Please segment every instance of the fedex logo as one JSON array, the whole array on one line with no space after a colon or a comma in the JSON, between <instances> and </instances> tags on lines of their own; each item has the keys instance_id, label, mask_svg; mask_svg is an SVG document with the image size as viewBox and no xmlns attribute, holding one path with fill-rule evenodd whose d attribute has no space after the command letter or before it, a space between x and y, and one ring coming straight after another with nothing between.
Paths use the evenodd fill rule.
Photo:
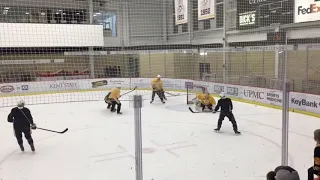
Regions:
<instances>
[{"instance_id":1,"label":"fedex logo","mask_svg":"<svg viewBox=\"0 0 320 180\"><path fill-rule=\"evenodd\" d=\"M306 8L301 7L303 6L298 6L298 15L303 14L301 15L315 13L320 12L320 5L318 4L310 4L310 7Z\"/></svg>"}]
</instances>

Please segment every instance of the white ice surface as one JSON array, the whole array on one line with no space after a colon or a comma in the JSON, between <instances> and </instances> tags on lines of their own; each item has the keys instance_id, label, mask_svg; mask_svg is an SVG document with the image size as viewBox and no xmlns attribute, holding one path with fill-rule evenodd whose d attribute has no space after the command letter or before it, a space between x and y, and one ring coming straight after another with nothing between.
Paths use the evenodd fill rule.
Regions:
<instances>
[{"instance_id":1,"label":"white ice surface","mask_svg":"<svg viewBox=\"0 0 320 180\"><path fill-rule=\"evenodd\" d=\"M234 102L234 113L242 136L234 136L231 124L226 118L219 134L212 131L216 126L218 114L192 114L187 109L185 96L169 97L167 102L164 106L157 98L153 105L145 100L142 112L143 148L143 171L145 180L229 180L233 179L246 180L264 180L267 172L281 164L281 111L243 103ZM70 129L67 133L61 135L39 130L33 131L33 137L35 142L36 152L32 153L28 145L24 139L25 152L20 152L13 133L12 124L5 122L11 108L0 108L0 125L0 180L131 180L135 180L134 141L134 112L127 101L123 101L123 115L119 115L109 112L103 100L94 102L82 102L36 105L28 106L32 111L36 124L40 127L57 130ZM315 144L312 138L313 130L320 127L320 120L316 118L290 112L289 157L290 165L298 170L302 179L307 179L306 171L312 164L313 149Z\"/></svg>"}]
</instances>

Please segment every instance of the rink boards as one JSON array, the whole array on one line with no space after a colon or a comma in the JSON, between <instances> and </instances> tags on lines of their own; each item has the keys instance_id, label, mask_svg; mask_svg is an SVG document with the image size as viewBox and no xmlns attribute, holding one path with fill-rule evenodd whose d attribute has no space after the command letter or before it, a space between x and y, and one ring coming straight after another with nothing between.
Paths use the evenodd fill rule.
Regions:
<instances>
[{"instance_id":1,"label":"rink boards","mask_svg":"<svg viewBox=\"0 0 320 180\"><path fill-rule=\"evenodd\" d=\"M115 78L93 79L69 80L55 80L54 77L48 81L13 83L2 84L0 87L0 96L5 97L31 95L64 93L94 91L103 91L120 86L123 90L133 89L136 85L139 90L150 90L151 88L150 81L151 83L152 78ZM227 96L239 101L276 108L281 108L283 96L281 91L273 89L226 84L209 82L197 81L182 79L177 79L163 78L164 88L165 90L176 91L186 91L186 86L194 85L203 86L207 88L209 92L216 95L224 91ZM320 96L311 94L293 92L289 92L289 104L292 111L315 116L320 118ZM89 98L85 100L97 100Z\"/></svg>"}]
</instances>

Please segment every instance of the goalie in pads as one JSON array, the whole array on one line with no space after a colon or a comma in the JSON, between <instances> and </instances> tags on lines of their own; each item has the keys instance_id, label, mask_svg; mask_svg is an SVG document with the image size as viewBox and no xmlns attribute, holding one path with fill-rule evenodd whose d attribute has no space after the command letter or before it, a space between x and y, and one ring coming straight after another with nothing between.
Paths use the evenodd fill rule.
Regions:
<instances>
[{"instance_id":1,"label":"goalie in pads","mask_svg":"<svg viewBox=\"0 0 320 180\"><path fill-rule=\"evenodd\" d=\"M214 98L207 92L208 93L202 94L197 94L197 96L194 100L196 110L201 111L213 112L212 111L215 106L216 106L216 102Z\"/></svg>"}]
</instances>

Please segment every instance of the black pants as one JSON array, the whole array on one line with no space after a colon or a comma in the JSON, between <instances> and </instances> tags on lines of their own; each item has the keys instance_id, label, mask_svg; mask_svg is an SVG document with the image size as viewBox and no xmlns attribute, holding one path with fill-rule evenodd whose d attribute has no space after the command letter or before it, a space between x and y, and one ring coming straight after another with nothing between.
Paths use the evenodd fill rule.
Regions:
<instances>
[{"instance_id":1,"label":"black pants","mask_svg":"<svg viewBox=\"0 0 320 180\"><path fill-rule=\"evenodd\" d=\"M206 108L204 107L208 107L208 109L213 110L212 107L212 105L206 105L201 103L202 111Z\"/></svg>"},{"instance_id":2,"label":"black pants","mask_svg":"<svg viewBox=\"0 0 320 180\"><path fill-rule=\"evenodd\" d=\"M166 99L165 93L162 89L162 91L160 91L162 98Z\"/></svg>"},{"instance_id":3,"label":"black pants","mask_svg":"<svg viewBox=\"0 0 320 180\"><path fill-rule=\"evenodd\" d=\"M218 120L218 127L216 128L220 129L222 124L222 120L223 121L225 117L228 117L229 121L231 122L233 126L233 130L236 131L238 130L237 124L235 120L234 116L232 112L221 112Z\"/></svg>"},{"instance_id":4,"label":"black pants","mask_svg":"<svg viewBox=\"0 0 320 180\"><path fill-rule=\"evenodd\" d=\"M21 145L23 144L22 133L23 133L29 144L33 144L33 139L32 139L30 126L26 126L24 127L14 128L15 135L17 140L18 144Z\"/></svg>"},{"instance_id":5,"label":"black pants","mask_svg":"<svg viewBox=\"0 0 320 180\"><path fill-rule=\"evenodd\" d=\"M165 94L161 92L163 91L154 91L153 89L152 94L152 100L154 100L155 94L157 94L159 98L163 101L163 94Z\"/></svg>"},{"instance_id":6,"label":"black pants","mask_svg":"<svg viewBox=\"0 0 320 180\"><path fill-rule=\"evenodd\" d=\"M314 180L314 173L313 166L309 168L308 171L308 180Z\"/></svg>"},{"instance_id":7,"label":"black pants","mask_svg":"<svg viewBox=\"0 0 320 180\"><path fill-rule=\"evenodd\" d=\"M121 105L120 101L116 100L112 100L111 103L111 111L114 111L115 109L116 104L117 106L117 112L119 113L121 110ZM109 104L108 105L109 107Z\"/></svg>"},{"instance_id":8,"label":"black pants","mask_svg":"<svg viewBox=\"0 0 320 180\"><path fill-rule=\"evenodd\" d=\"M110 99L105 99L105 103L108 104L107 108L109 109L112 105L112 103Z\"/></svg>"},{"instance_id":9,"label":"black pants","mask_svg":"<svg viewBox=\"0 0 320 180\"><path fill-rule=\"evenodd\" d=\"M109 109L112 105L112 103L106 103L108 104L107 108Z\"/></svg>"}]
</instances>

